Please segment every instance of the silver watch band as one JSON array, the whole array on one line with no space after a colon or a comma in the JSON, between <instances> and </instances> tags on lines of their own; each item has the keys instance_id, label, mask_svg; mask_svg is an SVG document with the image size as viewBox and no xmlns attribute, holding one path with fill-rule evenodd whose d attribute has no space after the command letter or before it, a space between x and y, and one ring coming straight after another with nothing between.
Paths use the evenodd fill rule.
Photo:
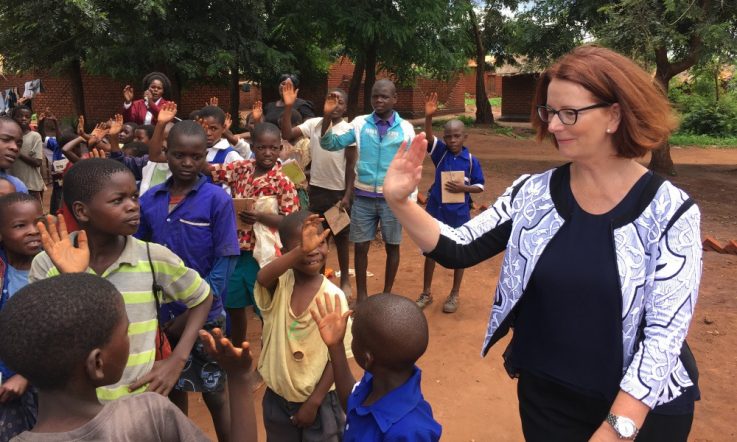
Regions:
<instances>
[{"instance_id":1,"label":"silver watch band","mask_svg":"<svg viewBox=\"0 0 737 442\"><path fill-rule=\"evenodd\" d=\"M618 416L608 412L606 422L610 424L617 434L620 439L627 440L635 440L639 430L636 426L633 420L623 416Z\"/></svg>"}]
</instances>

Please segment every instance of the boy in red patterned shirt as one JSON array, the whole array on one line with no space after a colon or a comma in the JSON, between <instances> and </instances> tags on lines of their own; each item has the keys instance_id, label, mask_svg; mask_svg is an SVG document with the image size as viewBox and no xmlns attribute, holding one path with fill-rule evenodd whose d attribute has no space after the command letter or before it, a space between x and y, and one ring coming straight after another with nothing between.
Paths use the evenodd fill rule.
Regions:
<instances>
[{"instance_id":1,"label":"boy in red patterned shirt","mask_svg":"<svg viewBox=\"0 0 737 442\"><path fill-rule=\"evenodd\" d=\"M239 218L251 227L237 230L241 254L228 284L225 305L231 324L231 338L236 346L245 340L247 323L245 309L249 305L255 305L253 290L259 268L258 262L253 258L253 252L256 241L252 226L257 222L276 229L283 217L300 209L296 187L281 171L281 164L277 161L281 150L281 131L277 126L270 123L263 123L256 126L252 132L254 159L238 161L227 164L212 164L210 168L214 183L226 183L230 187L232 198L254 198L276 196L278 203L278 215L251 210L238 212Z\"/></svg>"}]
</instances>

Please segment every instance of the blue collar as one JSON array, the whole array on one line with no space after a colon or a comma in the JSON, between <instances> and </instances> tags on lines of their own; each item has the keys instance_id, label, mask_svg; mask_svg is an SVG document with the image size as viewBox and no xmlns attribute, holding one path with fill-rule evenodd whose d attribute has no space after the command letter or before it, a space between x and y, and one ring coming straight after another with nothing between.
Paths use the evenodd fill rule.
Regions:
<instances>
[{"instance_id":1,"label":"blue collar","mask_svg":"<svg viewBox=\"0 0 737 442\"><path fill-rule=\"evenodd\" d=\"M462 146L462 148L460 152L456 155L454 156L462 158L466 160L470 160L470 153L468 149L464 146ZM453 155L452 152L450 152L448 149L448 153L451 153L451 155Z\"/></svg>"},{"instance_id":2,"label":"blue collar","mask_svg":"<svg viewBox=\"0 0 737 442\"><path fill-rule=\"evenodd\" d=\"M208 183L208 179L203 173L199 173L197 182L187 194L198 191L204 184ZM156 191L157 194L163 192L168 193L173 183L173 177L169 177Z\"/></svg>"},{"instance_id":3,"label":"blue collar","mask_svg":"<svg viewBox=\"0 0 737 442\"><path fill-rule=\"evenodd\" d=\"M371 392L373 387L373 376L366 371L364 377L353 393L355 403L349 404L348 412L355 411L356 414L363 416L371 413L382 433L386 433L393 425L417 407L422 398L420 387L421 381L421 370L415 366L411 377L402 385L391 391L374 403L368 406L361 405Z\"/></svg>"},{"instance_id":4,"label":"blue collar","mask_svg":"<svg viewBox=\"0 0 737 442\"><path fill-rule=\"evenodd\" d=\"M382 121L386 121L388 123L389 127L391 127L395 125L397 119L397 115L396 111L392 111L392 114L389 119L385 120L383 120L374 112L370 115L372 116L372 120L376 126L378 123Z\"/></svg>"}]
</instances>

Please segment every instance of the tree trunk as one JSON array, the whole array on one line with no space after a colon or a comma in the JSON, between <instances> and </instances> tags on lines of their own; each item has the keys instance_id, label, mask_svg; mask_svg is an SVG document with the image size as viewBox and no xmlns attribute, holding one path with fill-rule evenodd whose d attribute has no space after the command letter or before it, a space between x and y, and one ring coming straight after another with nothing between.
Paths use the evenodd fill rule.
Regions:
<instances>
[{"instance_id":1,"label":"tree trunk","mask_svg":"<svg viewBox=\"0 0 737 442\"><path fill-rule=\"evenodd\" d=\"M355 62L355 66L349 87L348 95L347 112L349 117L352 118L358 115L358 104L361 82L362 82L365 68L365 62L363 57L359 57Z\"/></svg>"},{"instance_id":2,"label":"tree trunk","mask_svg":"<svg viewBox=\"0 0 737 442\"><path fill-rule=\"evenodd\" d=\"M670 145L667 140L662 146L656 149L651 152L651 159L648 168L654 171L665 175L674 176L676 175L675 167L670 154ZM671 72L670 65L664 65L658 62L655 77L655 79L667 95L670 79L674 76Z\"/></svg>"},{"instance_id":3,"label":"tree trunk","mask_svg":"<svg viewBox=\"0 0 737 442\"><path fill-rule=\"evenodd\" d=\"M240 88L239 81L240 79L238 62L236 60L231 67L230 78L230 105L229 110L233 123L231 127L231 131L241 126L239 110L240 104Z\"/></svg>"},{"instance_id":4,"label":"tree trunk","mask_svg":"<svg viewBox=\"0 0 737 442\"><path fill-rule=\"evenodd\" d=\"M86 113L83 83L80 59L75 59L70 64L68 73L70 81L72 99L73 111L76 116L85 115Z\"/></svg>"},{"instance_id":5,"label":"tree trunk","mask_svg":"<svg viewBox=\"0 0 737 442\"><path fill-rule=\"evenodd\" d=\"M376 79L377 55L377 50L376 43L372 42L365 54L365 72L363 109L364 113L371 113L373 109L371 103L371 92Z\"/></svg>"},{"instance_id":6,"label":"tree trunk","mask_svg":"<svg viewBox=\"0 0 737 442\"><path fill-rule=\"evenodd\" d=\"M476 120L476 124L487 124L491 125L495 122L485 86L485 52L478 23L473 8L469 8L469 16L472 28L471 31L475 42L476 58Z\"/></svg>"}]
</instances>

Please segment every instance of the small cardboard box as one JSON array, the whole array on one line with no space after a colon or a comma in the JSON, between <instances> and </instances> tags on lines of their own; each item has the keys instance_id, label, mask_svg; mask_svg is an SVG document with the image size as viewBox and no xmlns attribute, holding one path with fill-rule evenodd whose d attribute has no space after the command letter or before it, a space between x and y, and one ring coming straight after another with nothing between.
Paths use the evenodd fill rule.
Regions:
<instances>
[{"instance_id":1,"label":"small cardboard box","mask_svg":"<svg viewBox=\"0 0 737 442\"><path fill-rule=\"evenodd\" d=\"M446 190L446 184L451 181L460 184L464 183L465 176L463 171L443 171L441 174L441 179L442 203L446 204L453 203L465 203L465 192L457 193L451 193Z\"/></svg>"},{"instance_id":2,"label":"small cardboard box","mask_svg":"<svg viewBox=\"0 0 737 442\"><path fill-rule=\"evenodd\" d=\"M350 225L350 217L345 209L336 205L329 209L324 213L324 217L333 234L336 235L348 226Z\"/></svg>"},{"instance_id":3,"label":"small cardboard box","mask_svg":"<svg viewBox=\"0 0 737 442\"><path fill-rule=\"evenodd\" d=\"M233 198L233 202L236 216L236 220L239 228L243 229L247 229L251 227L251 225L244 222L239 218L239 213L243 211L253 211L255 206L255 198Z\"/></svg>"}]
</instances>

